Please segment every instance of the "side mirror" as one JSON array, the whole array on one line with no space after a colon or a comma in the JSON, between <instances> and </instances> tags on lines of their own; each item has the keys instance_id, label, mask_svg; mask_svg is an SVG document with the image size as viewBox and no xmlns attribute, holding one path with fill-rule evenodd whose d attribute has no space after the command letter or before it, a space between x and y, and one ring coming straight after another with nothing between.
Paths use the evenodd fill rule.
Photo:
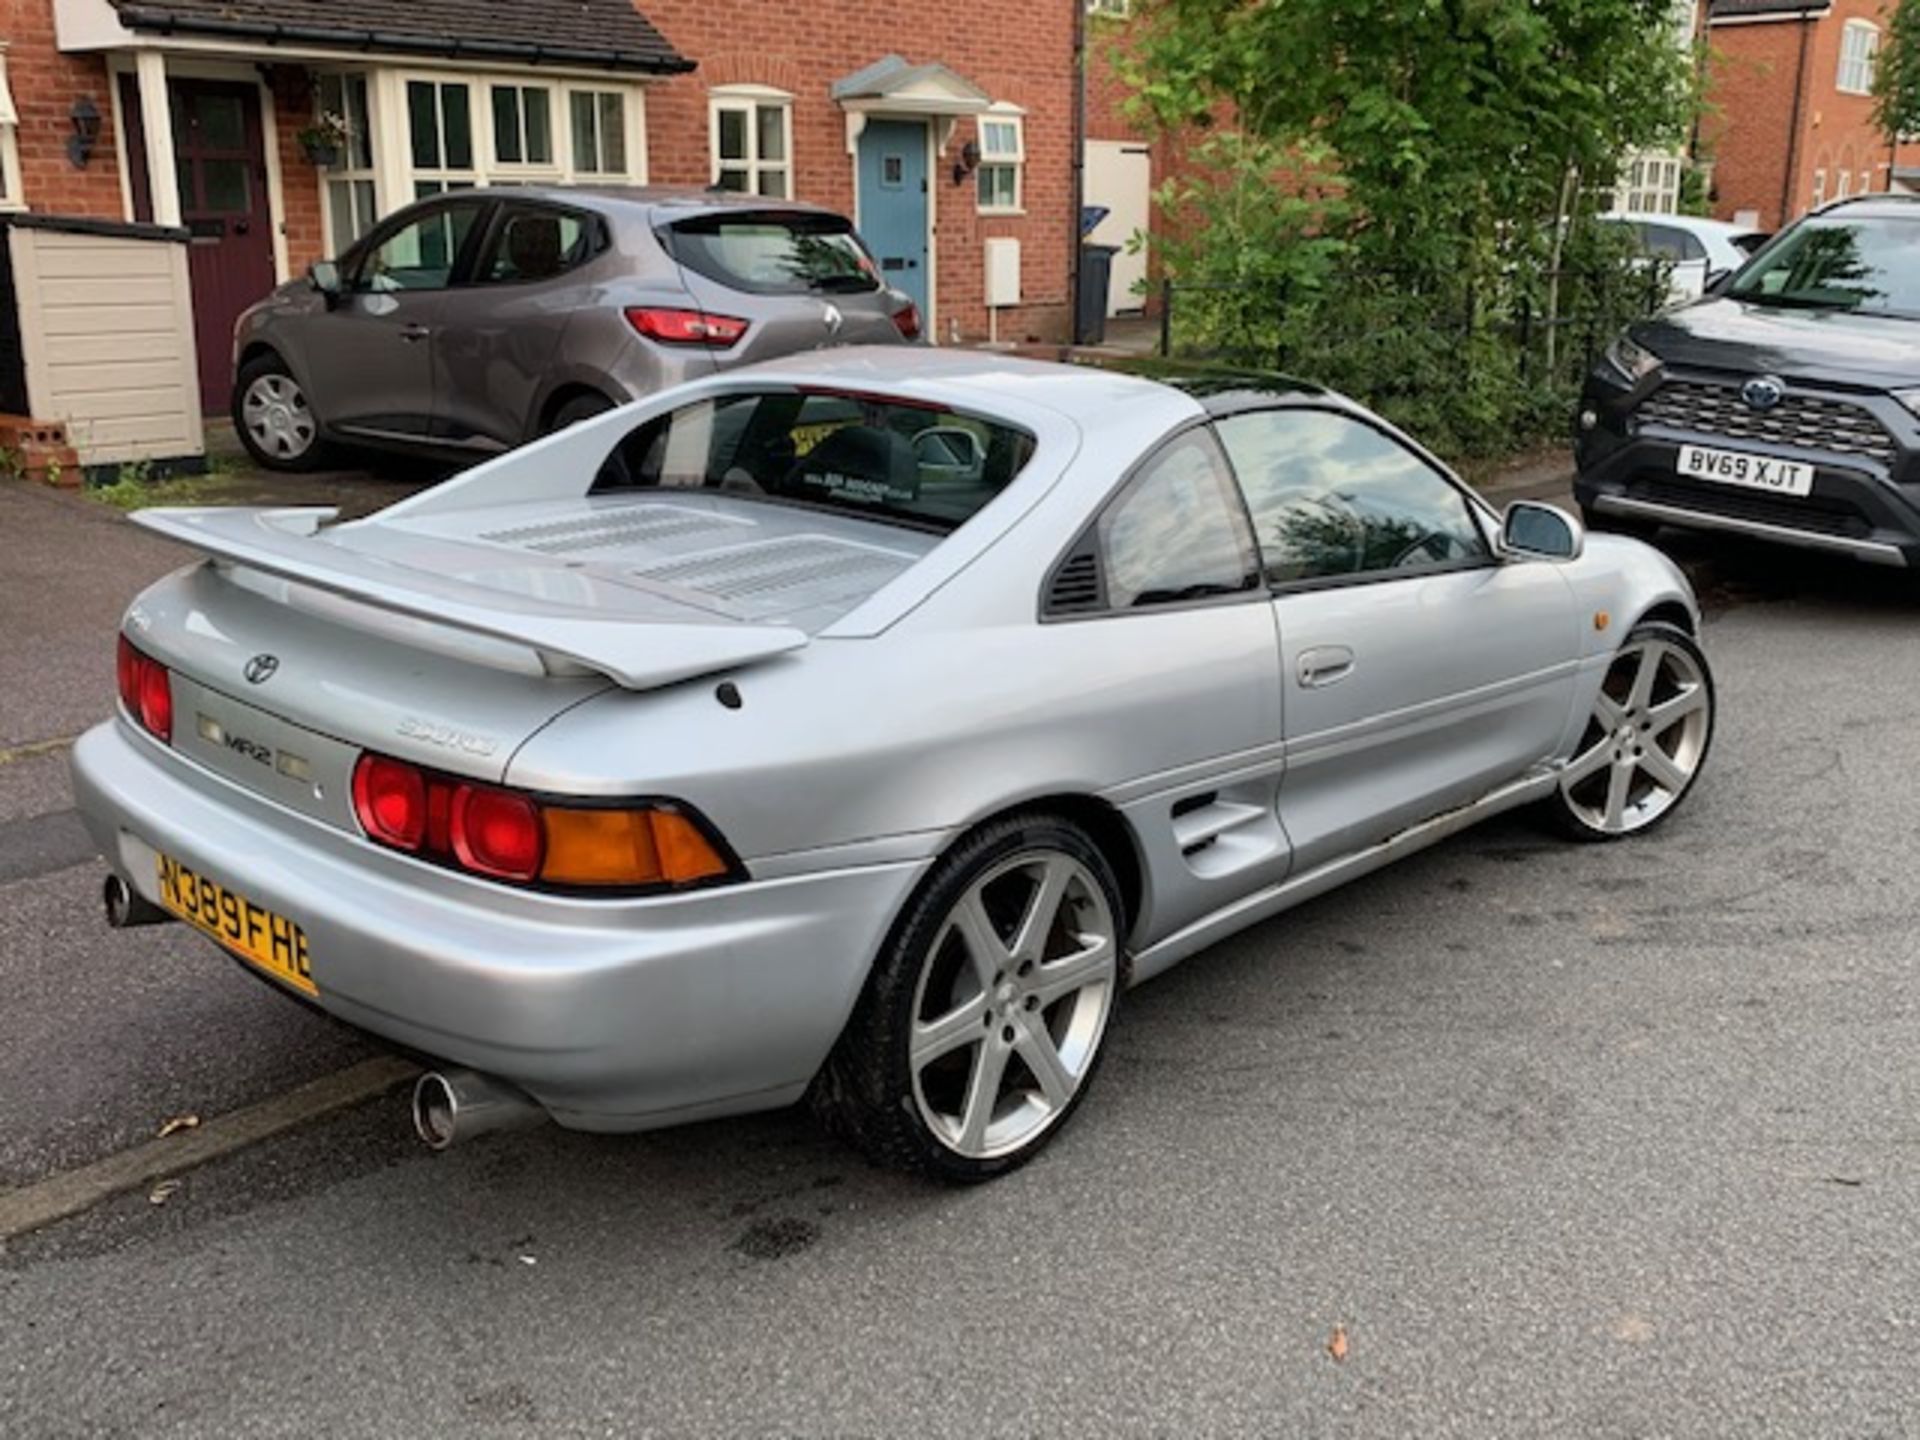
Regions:
<instances>
[{"instance_id":1,"label":"side mirror","mask_svg":"<svg viewBox=\"0 0 1920 1440\"><path fill-rule=\"evenodd\" d=\"M1712 295L1718 294L1727 282L1732 278L1733 270L1726 268L1715 270L1710 270L1705 277L1703 294Z\"/></svg>"},{"instance_id":2,"label":"side mirror","mask_svg":"<svg viewBox=\"0 0 1920 1440\"><path fill-rule=\"evenodd\" d=\"M310 265L307 272L308 279L312 286L325 297L330 307L342 294L342 283L338 267L333 261L319 261Z\"/></svg>"},{"instance_id":3,"label":"side mirror","mask_svg":"<svg viewBox=\"0 0 1920 1440\"><path fill-rule=\"evenodd\" d=\"M1533 501L1516 501L1506 509L1502 528L1501 543L1504 554L1515 558L1569 561L1579 558L1584 549L1585 531L1580 521L1557 507Z\"/></svg>"},{"instance_id":4,"label":"side mirror","mask_svg":"<svg viewBox=\"0 0 1920 1440\"><path fill-rule=\"evenodd\" d=\"M912 445L921 468L956 478L977 480L984 471L986 458L985 448L978 436L971 430L955 426L935 426L921 431L913 437Z\"/></svg>"}]
</instances>

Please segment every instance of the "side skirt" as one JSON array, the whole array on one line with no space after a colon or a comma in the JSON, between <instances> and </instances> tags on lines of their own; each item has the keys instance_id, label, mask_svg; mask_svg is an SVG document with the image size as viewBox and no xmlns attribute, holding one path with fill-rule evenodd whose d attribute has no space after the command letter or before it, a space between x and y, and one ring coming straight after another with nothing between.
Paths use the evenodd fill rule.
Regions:
<instances>
[{"instance_id":1,"label":"side skirt","mask_svg":"<svg viewBox=\"0 0 1920 1440\"><path fill-rule=\"evenodd\" d=\"M1156 942L1133 959L1133 983L1137 985L1220 940L1427 847L1495 815L1546 797L1558 782L1559 766L1531 773L1467 805L1418 823L1381 842L1256 892Z\"/></svg>"}]
</instances>

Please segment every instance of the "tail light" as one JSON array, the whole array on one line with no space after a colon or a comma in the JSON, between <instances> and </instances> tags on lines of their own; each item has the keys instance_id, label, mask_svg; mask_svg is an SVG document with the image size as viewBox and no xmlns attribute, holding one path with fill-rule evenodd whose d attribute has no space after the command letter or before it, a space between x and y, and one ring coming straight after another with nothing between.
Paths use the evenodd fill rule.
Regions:
<instances>
[{"instance_id":1,"label":"tail light","mask_svg":"<svg viewBox=\"0 0 1920 1440\"><path fill-rule=\"evenodd\" d=\"M906 306L892 316L893 323L903 338L911 341L920 338L922 331L921 317L916 305L910 300Z\"/></svg>"},{"instance_id":2,"label":"tail light","mask_svg":"<svg viewBox=\"0 0 1920 1440\"><path fill-rule=\"evenodd\" d=\"M620 807L574 806L503 787L481 784L433 772L384 755L364 753L356 764L352 785L354 811L369 839L437 863L491 878L568 890L628 892L692 887L743 873L726 848L698 818L671 802L649 802Z\"/></svg>"},{"instance_id":3,"label":"tail light","mask_svg":"<svg viewBox=\"0 0 1920 1440\"><path fill-rule=\"evenodd\" d=\"M625 316L638 333L663 344L698 346L717 349L730 348L744 337L750 327L750 321L699 310L655 307L627 308Z\"/></svg>"},{"instance_id":4,"label":"tail light","mask_svg":"<svg viewBox=\"0 0 1920 1440\"><path fill-rule=\"evenodd\" d=\"M165 666L142 653L122 633L117 640L116 673L119 696L128 713L146 730L162 741L170 743L172 718L171 676Z\"/></svg>"}]
</instances>

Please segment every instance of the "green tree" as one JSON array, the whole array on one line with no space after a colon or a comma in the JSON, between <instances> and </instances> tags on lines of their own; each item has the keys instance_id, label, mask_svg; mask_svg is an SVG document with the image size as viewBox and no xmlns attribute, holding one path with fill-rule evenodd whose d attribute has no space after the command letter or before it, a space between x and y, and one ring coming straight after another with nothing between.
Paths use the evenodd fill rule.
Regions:
<instances>
[{"instance_id":1,"label":"green tree","mask_svg":"<svg viewBox=\"0 0 1920 1440\"><path fill-rule=\"evenodd\" d=\"M1498 444L1527 400L1526 364L1486 323L1508 321L1516 332L1575 306L1553 276L1582 245L1572 227L1628 151L1680 142L1693 107L1693 57L1676 43L1673 0L1145 0L1119 65L1133 87L1135 113L1171 137L1201 136L1178 183L1163 188L1163 266L1179 281L1204 280L1221 289L1236 275L1259 294L1223 299L1215 288L1185 307L1208 345L1238 360L1278 361L1343 383L1460 450Z\"/></svg>"},{"instance_id":2,"label":"green tree","mask_svg":"<svg viewBox=\"0 0 1920 1440\"><path fill-rule=\"evenodd\" d=\"M1888 135L1911 135L1920 132L1920 4L1913 0L1894 0L1879 50L1876 55L1873 87L1876 121Z\"/></svg>"}]
</instances>

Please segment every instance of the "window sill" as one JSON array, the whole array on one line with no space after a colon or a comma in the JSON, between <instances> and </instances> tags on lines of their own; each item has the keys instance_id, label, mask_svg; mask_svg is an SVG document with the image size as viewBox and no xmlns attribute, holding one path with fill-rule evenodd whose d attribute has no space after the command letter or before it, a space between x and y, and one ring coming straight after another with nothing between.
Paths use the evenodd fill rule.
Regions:
<instances>
[{"instance_id":1,"label":"window sill","mask_svg":"<svg viewBox=\"0 0 1920 1440\"><path fill-rule=\"evenodd\" d=\"M1024 218L1027 213L1023 207L977 207L977 214L986 218Z\"/></svg>"}]
</instances>

